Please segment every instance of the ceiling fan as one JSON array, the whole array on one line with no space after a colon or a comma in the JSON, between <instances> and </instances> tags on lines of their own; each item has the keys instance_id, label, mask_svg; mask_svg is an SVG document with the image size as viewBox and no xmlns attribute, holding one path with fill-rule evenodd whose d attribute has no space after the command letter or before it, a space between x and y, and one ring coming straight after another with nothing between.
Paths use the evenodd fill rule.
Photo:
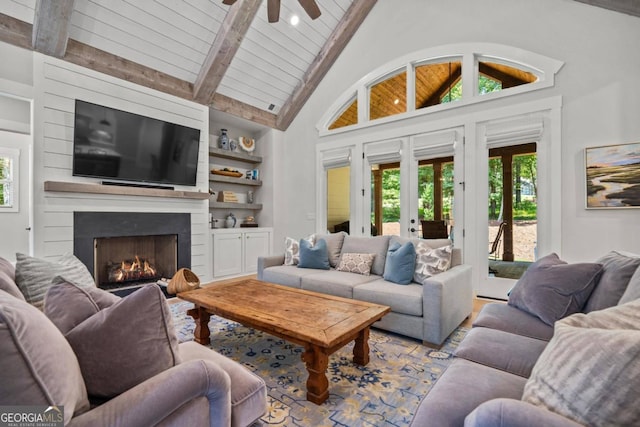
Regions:
<instances>
[{"instance_id":1,"label":"ceiling fan","mask_svg":"<svg viewBox=\"0 0 640 427\"><path fill-rule=\"evenodd\" d=\"M315 0L297 0L309 16L312 19L316 19L322 14ZM280 0L268 0L267 6L268 8L267 12L268 16L268 20L271 24L279 21L280 9ZM223 0L223 4L228 5L234 4L237 0Z\"/></svg>"}]
</instances>

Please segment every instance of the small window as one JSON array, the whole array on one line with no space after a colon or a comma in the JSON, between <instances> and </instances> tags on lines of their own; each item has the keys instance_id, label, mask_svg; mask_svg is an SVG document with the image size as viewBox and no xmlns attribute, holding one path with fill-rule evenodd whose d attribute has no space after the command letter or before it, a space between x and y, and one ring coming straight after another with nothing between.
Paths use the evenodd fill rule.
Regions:
<instances>
[{"instance_id":1,"label":"small window","mask_svg":"<svg viewBox=\"0 0 640 427\"><path fill-rule=\"evenodd\" d=\"M18 154L17 150L7 149L0 148L0 212L13 211L18 211L17 198L17 184L14 180L17 175L18 159Z\"/></svg>"},{"instance_id":2,"label":"small window","mask_svg":"<svg viewBox=\"0 0 640 427\"><path fill-rule=\"evenodd\" d=\"M406 70L371 86L369 96L369 104L370 108L369 115L369 119L373 120L406 112L407 111L406 98Z\"/></svg>"},{"instance_id":3,"label":"small window","mask_svg":"<svg viewBox=\"0 0 640 427\"><path fill-rule=\"evenodd\" d=\"M415 108L420 109L443 103L446 103L458 100L462 98L462 82L461 78L462 64L459 60L446 62L424 64L415 67L415 89L416 93Z\"/></svg>"},{"instance_id":4,"label":"small window","mask_svg":"<svg viewBox=\"0 0 640 427\"><path fill-rule=\"evenodd\" d=\"M497 63L489 62L479 62L478 71L479 75L478 82L478 94L482 95L487 93L496 92L505 89L535 82L538 79L536 75L530 72L517 68Z\"/></svg>"},{"instance_id":5,"label":"small window","mask_svg":"<svg viewBox=\"0 0 640 427\"><path fill-rule=\"evenodd\" d=\"M329 130L331 130L353 125L358 123L358 103L356 97L342 112L329 127Z\"/></svg>"}]
</instances>

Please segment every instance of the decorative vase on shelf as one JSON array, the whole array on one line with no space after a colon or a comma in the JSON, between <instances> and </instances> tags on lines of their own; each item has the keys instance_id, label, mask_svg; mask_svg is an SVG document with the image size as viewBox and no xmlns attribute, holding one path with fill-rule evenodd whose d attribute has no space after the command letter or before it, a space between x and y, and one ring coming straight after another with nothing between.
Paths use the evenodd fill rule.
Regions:
<instances>
[{"instance_id":1,"label":"decorative vase on shelf","mask_svg":"<svg viewBox=\"0 0 640 427\"><path fill-rule=\"evenodd\" d=\"M218 143L220 149L229 150L230 147L229 142L229 138L227 134L227 129L221 129L221 133L219 138Z\"/></svg>"},{"instance_id":2,"label":"decorative vase on shelf","mask_svg":"<svg viewBox=\"0 0 640 427\"><path fill-rule=\"evenodd\" d=\"M232 214L234 213L229 213L225 220L225 227L228 228L234 228L236 224L236 217Z\"/></svg>"}]
</instances>

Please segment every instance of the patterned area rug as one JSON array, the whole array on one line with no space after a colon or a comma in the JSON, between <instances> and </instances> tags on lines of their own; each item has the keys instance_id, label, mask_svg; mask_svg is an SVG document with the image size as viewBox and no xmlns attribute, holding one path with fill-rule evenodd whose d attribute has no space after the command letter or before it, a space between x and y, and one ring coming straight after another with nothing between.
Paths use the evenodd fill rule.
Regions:
<instances>
[{"instance_id":1,"label":"patterned area rug","mask_svg":"<svg viewBox=\"0 0 640 427\"><path fill-rule=\"evenodd\" d=\"M211 331L211 348L241 363L264 379L267 385L269 405L268 412L262 419L264 424L272 426L349 426L408 426L420 401L451 362L453 352L467 332L465 328L458 328L438 351L426 347L416 340L372 329L370 336L370 362L365 368L352 363L353 342L330 356L328 373L330 398L322 405L316 405L305 400L307 372L301 358L303 348L267 334L212 315L209 327ZM193 339L194 321L185 311L194 306L186 301L170 304L178 337L181 342Z\"/></svg>"}]
</instances>

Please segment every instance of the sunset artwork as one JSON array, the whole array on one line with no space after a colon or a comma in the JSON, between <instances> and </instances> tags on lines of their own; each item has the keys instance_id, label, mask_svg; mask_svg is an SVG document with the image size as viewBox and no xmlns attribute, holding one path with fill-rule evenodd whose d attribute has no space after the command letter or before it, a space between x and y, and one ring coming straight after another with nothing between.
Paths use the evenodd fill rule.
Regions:
<instances>
[{"instance_id":1,"label":"sunset artwork","mask_svg":"<svg viewBox=\"0 0 640 427\"><path fill-rule=\"evenodd\" d=\"M640 143L626 144L586 148L586 172L587 208L625 208L640 207Z\"/></svg>"}]
</instances>

